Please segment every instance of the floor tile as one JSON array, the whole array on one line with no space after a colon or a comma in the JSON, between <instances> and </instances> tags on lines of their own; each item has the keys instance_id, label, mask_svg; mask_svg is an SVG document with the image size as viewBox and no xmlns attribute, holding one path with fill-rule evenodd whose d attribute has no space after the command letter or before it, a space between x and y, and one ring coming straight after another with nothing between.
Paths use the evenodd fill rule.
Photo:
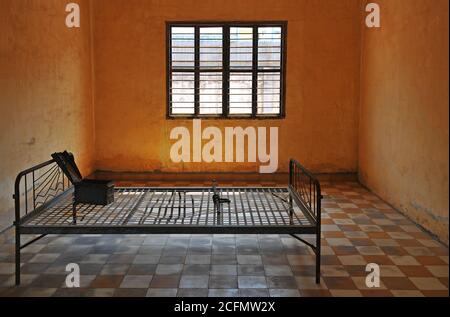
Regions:
<instances>
[{"instance_id":1,"label":"floor tile","mask_svg":"<svg viewBox=\"0 0 450 317\"><path fill-rule=\"evenodd\" d=\"M146 296L149 297L176 297L178 289L176 288L151 288L149 289L148 290Z\"/></svg>"},{"instance_id":2,"label":"floor tile","mask_svg":"<svg viewBox=\"0 0 450 317\"><path fill-rule=\"evenodd\" d=\"M181 273L183 269L183 265L181 264L158 264L156 268L156 274L161 275L166 275L177 274Z\"/></svg>"},{"instance_id":3,"label":"floor tile","mask_svg":"<svg viewBox=\"0 0 450 317\"><path fill-rule=\"evenodd\" d=\"M290 266L288 265L265 265L264 268L266 277L267 276L291 276L294 274L293 273Z\"/></svg>"},{"instance_id":4,"label":"floor tile","mask_svg":"<svg viewBox=\"0 0 450 317\"><path fill-rule=\"evenodd\" d=\"M362 293L358 290L330 290L331 295L335 297L362 297Z\"/></svg>"},{"instance_id":5,"label":"floor tile","mask_svg":"<svg viewBox=\"0 0 450 317\"><path fill-rule=\"evenodd\" d=\"M254 288L267 288L266 278L263 276L238 276L238 286L240 289L243 288L247 289Z\"/></svg>"},{"instance_id":6,"label":"floor tile","mask_svg":"<svg viewBox=\"0 0 450 317\"><path fill-rule=\"evenodd\" d=\"M85 294L86 297L111 297L113 296L116 289L114 288L94 288L87 290Z\"/></svg>"},{"instance_id":7,"label":"floor tile","mask_svg":"<svg viewBox=\"0 0 450 317\"><path fill-rule=\"evenodd\" d=\"M135 259L136 255L132 254L113 254L108 258L107 263L116 264L120 264L133 263L134 259Z\"/></svg>"},{"instance_id":8,"label":"floor tile","mask_svg":"<svg viewBox=\"0 0 450 317\"><path fill-rule=\"evenodd\" d=\"M394 296L399 297L424 297L423 293L417 290L391 290L391 294L392 292Z\"/></svg>"},{"instance_id":9,"label":"floor tile","mask_svg":"<svg viewBox=\"0 0 450 317\"><path fill-rule=\"evenodd\" d=\"M420 290L436 290L440 291L445 290L448 288L440 282L437 278L423 277L410 277L410 279L415 286Z\"/></svg>"},{"instance_id":10,"label":"floor tile","mask_svg":"<svg viewBox=\"0 0 450 317\"><path fill-rule=\"evenodd\" d=\"M393 264L405 266L410 265L420 265L420 264L414 257L410 256L402 256L390 255L389 258L395 263Z\"/></svg>"},{"instance_id":11,"label":"floor tile","mask_svg":"<svg viewBox=\"0 0 450 317\"><path fill-rule=\"evenodd\" d=\"M216 289L224 289L222 288L229 289L234 289L238 287L238 280L237 276L223 275L210 275L209 282L209 288Z\"/></svg>"},{"instance_id":12,"label":"floor tile","mask_svg":"<svg viewBox=\"0 0 450 317\"><path fill-rule=\"evenodd\" d=\"M83 259L81 263L94 264L105 264L110 256L112 255L108 254L87 254Z\"/></svg>"},{"instance_id":13,"label":"floor tile","mask_svg":"<svg viewBox=\"0 0 450 317\"><path fill-rule=\"evenodd\" d=\"M206 275L210 274L210 270L211 266L207 264L187 264L185 265L184 266L182 272L185 275Z\"/></svg>"},{"instance_id":14,"label":"floor tile","mask_svg":"<svg viewBox=\"0 0 450 317\"><path fill-rule=\"evenodd\" d=\"M154 275L151 282L150 287L153 288L178 288L179 286L180 279L181 275L174 274L176 275Z\"/></svg>"},{"instance_id":15,"label":"floor tile","mask_svg":"<svg viewBox=\"0 0 450 317\"><path fill-rule=\"evenodd\" d=\"M238 297L239 295L239 290L237 289L209 289L208 296L209 297Z\"/></svg>"},{"instance_id":16,"label":"floor tile","mask_svg":"<svg viewBox=\"0 0 450 317\"><path fill-rule=\"evenodd\" d=\"M95 278L92 282L90 286L92 288L118 288L123 280L123 276L119 275L100 275Z\"/></svg>"},{"instance_id":17,"label":"floor tile","mask_svg":"<svg viewBox=\"0 0 450 317\"><path fill-rule=\"evenodd\" d=\"M354 290L358 288L352 279L353 278L347 277L325 277L323 278L328 289L333 290L345 289L346 290Z\"/></svg>"},{"instance_id":18,"label":"floor tile","mask_svg":"<svg viewBox=\"0 0 450 317\"><path fill-rule=\"evenodd\" d=\"M152 275L156 273L156 269L157 265L155 264L131 264L127 272L128 275Z\"/></svg>"},{"instance_id":19,"label":"floor tile","mask_svg":"<svg viewBox=\"0 0 450 317\"><path fill-rule=\"evenodd\" d=\"M137 255L136 255L132 263L135 264L158 264L159 262L160 256L156 255L146 254L139 254Z\"/></svg>"},{"instance_id":20,"label":"floor tile","mask_svg":"<svg viewBox=\"0 0 450 317\"><path fill-rule=\"evenodd\" d=\"M265 288L263 289L259 289L252 288L248 289L239 289L239 297L247 297L260 298L268 297L270 296L269 291L269 290Z\"/></svg>"},{"instance_id":21,"label":"floor tile","mask_svg":"<svg viewBox=\"0 0 450 317\"><path fill-rule=\"evenodd\" d=\"M186 258L186 264L210 264L211 262L211 255L200 255L188 254Z\"/></svg>"},{"instance_id":22,"label":"floor tile","mask_svg":"<svg viewBox=\"0 0 450 317\"><path fill-rule=\"evenodd\" d=\"M27 297L49 297L53 295L56 292L57 288L41 288L29 287L23 292L22 296Z\"/></svg>"},{"instance_id":23,"label":"floor tile","mask_svg":"<svg viewBox=\"0 0 450 317\"><path fill-rule=\"evenodd\" d=\"M58 288L52 295L52 297L81 297L86 295L87 289L85 288Z\"/></svg>"},{"instance_id":24,"label":"floor tile","mask_svg":"<svg viewBox=\"0 0 450 317\"><path fill-rule=\"evenodd\" d=\"M122 276L128 272L130 265L128 264L105 264L100 272L100 275L115 275Z\"/></svg>"},{"instance_id":25,"label":"floor tile","mask_svg":"<svg viewBox=\"0 0 450 317\"><path fill-rule=\"evenodd\" d=\"M116 289L113 296L116 297L145 297L147 292L147 288L119 288L117 289Z\"/></svg>"},{"instance_id":26,"label":"floor tile","mask_svg":"<svg viewBox=\"0 0 450 317\"><path fill-rule=\"evenodd\" d=\"M433 274L425 267L417 265L408 265L406 266L398 266L398 267L406 276L411 277L433 277Z\"/></svg>"},{"instance_id":27,"label":"floor tile","mask_svg":"<svg viewBox=\"0 0 450 317\"><path fill-rule=\"evenodd\" d=\"M433 276L438 277L449 277L449 266L435 265L428 265L430 266L426 266L426 268Z\"/></svg>"},{"instance_id":28,"label":"floor tile","mask_svg":"<svg viewBox=\"0 0 450 317\"><path fill-rule=\"evenodd\" d=\"M122 281L120 288L146 288L146 289L150 287L150 283L153 277L152 275L126 275Z\"/></svg>"},{"instance_id":29,"label":"floor tile","mask_svg":"<svg viewBox=\"0 0 450 317\"><path fill-rule=\"evenodd\" d=\"M271 297L299 297L301 296L299 291L296 289L269 289L269 293Z\"/></svg>"},{"instance_id":30,"label":"floor tile","mask_svg":"<svg viewBox=\"0 0 450 317\"><path fill-rule=\"evenodd\" d=\"M261 255L238 255L237 258L238 264L243 265L261 265L262 263L262 259Z\"/></svg>"},{"instance_id":31,"label":"floor tile","mask_svg":"<svg viewBox=\"0 0 450 317\"><path fill-rule=\"evenodd\" d=\"M59 257L59 253L54 254L40 253L42 254L37 254L32 258L30 259L29 263L52 263Z\"/></svg>"},{"instance_id":32,"label":"floor tile","mask_svg":"<svg viewBox=\"0 0 450 317\"><path fill-rule=\"evenodd\" d=\"M238 275L255 276L264 276L265 272L264 267L263 265L238 265Z\"/></svg>"},{"instance_id":33,"label":"floor tile","mask_svg":"<svg viewBox=\"0 0 450 317\"><path fill-rule=\"evenodd\" d=\"M31 287L44 288L58 288L62 286L66 279L66 276L62 275L53 275L47 274L45 275L40 275L36 278L33 281L30 285Z\"/></svg>"},{"instance_id":34,"label":"floor tile","mask_svg":"<svg viewBox=\"0 0 450 317\"><path fill-rule=\"evenodd\" d=\"M342 265L334 265L332 266L322 266L321 269L322 276L327 277L345 277L350 275L348 273Z\"/></svg>"},{"instance_id":35,"label":"floor tile","mask_svg":"<svg viewBox=\"0 0 450 317\"><path fill-rule=\"evenodd\" d=\"M215 275L237 275L237 265L211 265L210 274Z\"/></svg>"},{"instance_id":36,"label":"floor tile","mask_svg":"<svg viewBox=\"0 0 450 317\"><path fill-rule=\"evenodd\" d=\"M295 278L291 276L270 276L266 278L267 282L268 288L275 289L297 289L297 283Z\"/></svg>"},{"instance_id":37,"label":"floor tile","mask_svg":"<svg viewBox=\"0 0 450 317\"><path fill-rule=\"evenodd\" d=\"M180 284L180 288L208 288L209 276L207 275L203 276L203 275L184 275L181 277ZM231 287L234 288L236 287Z\"/></svg>"},{"instance_id":38,"label":"floor tile","mask_svg":"<svg viewBox=\"0 0 450 317\"><path fill-rule=\"evenodd\" d=\"M409 278L405 277L382 277L382 280L384 284L388 289L393 290L418 290L418 289L412 282Z\"/></svg>"},{"instance_id":39,"label":"floor tile","mask_svg":"<svg viewBox=\"0 0 450 317\"><path fill-rule=\"evenodd\" d=\"M360 255L347 255L343 256L338 256L339 261L344 265L366 265L367 263L365 259Z\"/></svg>"},{"instance_id":40,"label":"floor tile","mask_svg":"<svg viewBox=\"0 0 450 317\"><path fill-rule=\"evenodd\" d=\"M180 297L207 297L209 292L207 288L180 288L178 291L177 296Z\"/></svg>"}]
</instances>

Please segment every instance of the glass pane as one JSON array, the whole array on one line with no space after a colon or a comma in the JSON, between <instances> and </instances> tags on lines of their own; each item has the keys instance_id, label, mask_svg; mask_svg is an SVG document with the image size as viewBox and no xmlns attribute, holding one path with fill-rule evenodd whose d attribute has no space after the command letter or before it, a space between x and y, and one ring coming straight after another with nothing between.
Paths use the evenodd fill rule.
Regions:
<instances>
[{"instance_id":1,"label":"glass pane","mask_svg":"<svg viewBox=\"0 0 450 317\"><path fill-rule=\"evenodd\" d=\"M171 97L172 101L171 106L171 114L178 115L194 114L194 101L195 97L194 90L195 92L194 83L194 73L172 73L171 84Z\"/></svg>"},{"instance_id":2,"label":"glass pane","mask_svg":"<svg viewBox=\"0 0 450 317\"><path fill-rule=\"evenodd\" d=\"M200 69L218 69L222 68L223 42L223 31L222 27L201 27L200 30Z\"/></svg>"},{"instance_id":3,"label":"glass pane","mask_svg":"<svg viewBox=\"0 0 450 317\"><path fill-rule=\"evenodd\" d=\"M194 55L195 49L195 32L194 27L171 27L171 33L172 41L171 39L172 51L172 69L193 69L195 65Z\"/></svg>"},{"instance_id":4,"label":"glass pane","mask_svg":"<svg viewBox=\"0 0 450 317\"><path fill-rule=\"evenodd\" d=\"M258 27L258 69L281 69L281 27Z\"/></svg>"},{"instance_id":5,"label":"glass pane","mask_svg":"<svg viewBox=\"0 0 450 317\"><path fill-rule=\"evenodd\" d=\"M252 73L230 73L230 91L229 95L230 101L229 113L233 115L245 115L252 114Z\"/></svg>"},{"instance_id":6,"label":"glass pane","mask_svg":"<svg viewBox=\"0 0 450 317\"><path fill-rule=\"evenodd\" d=\"M281 113L280 109L281 99L281 75L278 71L278 73L258 73L258 101L257 114L268 115L276 115Z\"/></svg>"},{"instance_id":7,"label":"glass pane","mask_svg":"<svg viewBox=\"0 0 450 317\"><path fill-rule=\"evenodd\" d=\"M238 69L252 69L253 57L253 28L245 27L230 27L230 68L235 70Z\"/></svg>"},{"instance_id":8,"label":"glass pane","mask_svg":"<svg viewBox=\"0 0 450 317\"><path fill-rule=\"evenodd\" d=\"M222 73L218 72L210 72L206 73L200 73L200 114L204 115L207 114L216 115L222 113L222 86L223 82Z\"/></svg>"}]
</instances>

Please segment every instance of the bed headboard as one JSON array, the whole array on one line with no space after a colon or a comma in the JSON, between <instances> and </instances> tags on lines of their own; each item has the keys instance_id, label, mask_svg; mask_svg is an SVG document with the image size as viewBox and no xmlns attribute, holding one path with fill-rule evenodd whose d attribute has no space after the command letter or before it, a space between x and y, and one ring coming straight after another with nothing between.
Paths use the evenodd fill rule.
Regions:
<instances>
[{"instance_id":1,"label":"bed headboard","mask_svg":"<svg viewBox=\"0 0 450 317\"><path fill-rule=\"evenodd\" d=\"M14 193L13 197L15 201L15 221L20 222L21 218L27 216L34 211L38 210L51 203L51 201L71 188L71 183L57 164L55 160L50 160L23 171L19 173L15 180Z\"/></svg>"}]
</instances>

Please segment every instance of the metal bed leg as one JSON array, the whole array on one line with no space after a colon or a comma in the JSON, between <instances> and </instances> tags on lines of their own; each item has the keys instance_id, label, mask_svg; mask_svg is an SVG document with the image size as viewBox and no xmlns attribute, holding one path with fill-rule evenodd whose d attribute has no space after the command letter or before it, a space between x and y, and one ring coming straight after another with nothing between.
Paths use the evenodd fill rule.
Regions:
<instances>
[{"instance_id":1,"label":"metal bed leg","mask_svg":"<svg viewBox=\"0 0 450 317\"><path fill-rule=\"evenodd\" d=\"M73 220L73 221L74 226L77 222L77 211L76 209L77 205L75 201L73 203L73 216L72 214Z\"/></svg>"},{"instance_id":2,"label":"metal bed leg","mask_svg":"<svg viewBox=\"0 0 450 317\"><path fill-rule=\"evenodd\" d=\"M317 230L316 237L316 246L315 250L316 258L316 284L320 284L321 264L321 236L320 225L319 225Z\"/></svg>"},{"instance_id":3,"label":"metal bed leg","mask_svg":"<svg viewBox=\"0 0 450 317\"><path fill-rule=\"evenodd\" d=\"M293 206L293 200L291 195L289 195L289 209L290 223L292 226L293 222L294 209Z\"/></svg>"},{"instance_id":4,"label":"metal bed leg","mask_svg":"<svg viewBox=\"0 0 450 317\"><path fill-rule=\"evenodd\" d=\"M21 248L20 233L19 225L16 225L15 238L15 286L19 286L21 282L20 270L21 260L21 256L20 252Z\"/></svg>"},{"instance_id":5,"label":"metal bed leg","mask_svg":"<svg viewBox=\"0 0 450 317\"><path fill-rule=\"evenodd\" d=\"M306 245L312 249L315 254L316 258L316 284L320 284L320 280L321 268L320 270L321 264L321 242L320 229L318 229L318 233L316 233L316 245L314 245L300 237L299 237L295 234L291 234L292 237L298 240Z\"/></svg>"}]
</instances>

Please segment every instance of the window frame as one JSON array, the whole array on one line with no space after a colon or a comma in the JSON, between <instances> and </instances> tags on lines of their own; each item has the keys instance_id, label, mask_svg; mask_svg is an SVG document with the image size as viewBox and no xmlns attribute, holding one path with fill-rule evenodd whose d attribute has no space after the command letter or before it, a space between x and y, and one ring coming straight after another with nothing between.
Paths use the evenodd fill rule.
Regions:
<instances>
[{"instance_id":1,"label":"window frame","mask_svg":"<svg viewBox=\"0 0 450 317\"><path fill-rule=\"evenodd\" d=\"M284 119L286 116L286 87L287 43L288 21L193 21L166 21L166 118L171 120L182 119L203 119L207 120L222 119L228 120L241 119L261 119L265 120ZM281 27L281 37L280 84L280 113L276 114L257 114L257 101L252 102L252 114L246 115L230 115L228 111L230 107L229 100L229 81L223 81L222 93L228 90L228 94L222 94L222 113L217 115L205 114L196 113L199 105L197 102L199 95L195 91L194 114L190 115L186 114L177 115L171 114L171 96L170 91L172 71L171 31L171 27L194 27L196 34L201 27L222 27L230 29L232 27L251 27L255 28L262 27L272 27L276 26ZM229 78L231 72L229 68L229 32L224 32L223 43L223 54L222 58L223 78ZM253 79L252 83L261 71L258 71L257 65L253 65L251 72ZM253 87L252 98L255 100L257 95L257 87ZM257 60L258 51L253 48L253 54ZM253 36L254 45L258 43L258 37ZM198 51L201 48L196 46L194 51ZM273 72L273 69L266 72ZM197 63L197 57L194 62ZM194 71L194 77L197 72Z\"/></svg>"}]
</instances>

